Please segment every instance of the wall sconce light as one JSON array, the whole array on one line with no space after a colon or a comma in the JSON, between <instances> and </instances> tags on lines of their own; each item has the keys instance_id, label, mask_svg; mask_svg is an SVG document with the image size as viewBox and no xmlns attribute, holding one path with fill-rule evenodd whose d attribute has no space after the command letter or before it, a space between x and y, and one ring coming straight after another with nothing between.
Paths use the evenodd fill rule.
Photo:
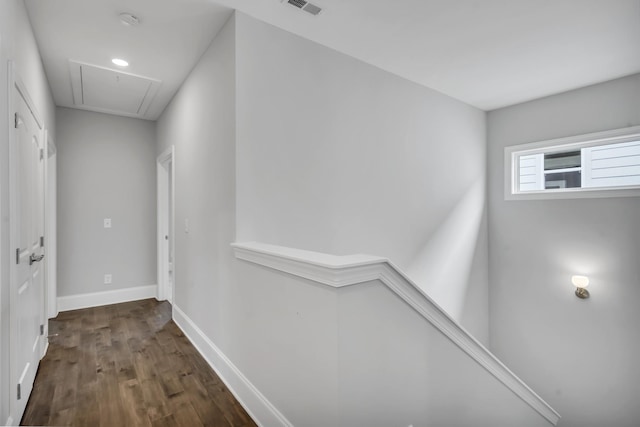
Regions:
<instances>
[{"instance_id":1,"label":"wall sconce light","mask_svg":"<svg viewBox=\"0 0 640 427\"><path fill-rule=\"evenodd\" d=\"M590 294L585 288L589 285L589 278L585 276L575 275L571 277L572 284L577 288L575 292L576 296L582 299L589 298Z\"/></svg>"}]
</instances>

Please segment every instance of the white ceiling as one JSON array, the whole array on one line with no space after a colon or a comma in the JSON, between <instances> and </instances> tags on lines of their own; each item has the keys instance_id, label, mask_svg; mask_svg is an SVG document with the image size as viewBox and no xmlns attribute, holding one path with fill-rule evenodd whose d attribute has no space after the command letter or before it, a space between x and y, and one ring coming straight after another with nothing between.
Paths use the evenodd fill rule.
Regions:
<instances>
[{"instance_id":1,"label":"white ceiling","mask_svg":"<svg viewBox=\"0 0 640 427\"><path fill-rule=\"evenodd\" d=\"M147 114L150 119L156 119L220 27L235 9L485 110L490 110L640 72L640 0L311 0L324 9L320 15L314 16L278 0L25 0L57 105L73 106L68 60L72 59L94 65L117 68L110 64L111 57L120 56L132 63L127 72L162 81L162 85ZM116 15L124 10L140 17L139 27L123 27Z\"/></svg>"},{"instance_id":2,"label":"white ceiling","mask_svg":"<svg viewBox=\"0 0 640 427\"><path fill-rule=\"evenodd\" d=\"M60 106L110 112L153 120L157 119L218 31L232 13L231 9L216 4L208 0L25 0L26 5L56 104ZM115 88L91 86L94 102L81 107L74 104L69 60L161 81L157 94L147 109L138 114L126 108L119 110L113 106L140 103L139 94L128 90L131 99L118 102L113 98ZM123 25L117 16L123 12L131 13L140 19L140 25L133 27ZM124 58L130 63L129 67L121 68L111 64L111 58ZM120 74L120 81L124 83L126 75Z\"/></svg>"},{"instance_id":3,"label":"white ceiling","mask_svg":"<svg viewBox=\"0 0 640 427\"><path fill-rule=\"evenodd\" d=\"M426 86L485 110L490 110L640 72L640 0L310 0L324 10L316 17L278 0L217 0L222 4L239 9L253 16Z\"/></svg>"}]
</instances>

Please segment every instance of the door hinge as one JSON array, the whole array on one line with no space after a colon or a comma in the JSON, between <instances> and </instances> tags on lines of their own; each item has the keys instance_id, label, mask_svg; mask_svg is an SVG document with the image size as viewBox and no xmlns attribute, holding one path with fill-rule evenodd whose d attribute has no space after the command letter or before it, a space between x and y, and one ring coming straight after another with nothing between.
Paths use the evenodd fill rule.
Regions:
<instances>
[{"instance_id":1,"label":"door hinge","mask_svg":"<svg viewBox=\"0 0 640 427\"><path fill-rule=\"evenodd\" d=\"M21 384L17 384L17 400L20 400L21 398Z\"/></svg>"},{"instance_id":2,"label":"door hinge","mask_svg":"<svg viewBox=\"0 0 640 427\"><path fill-rule=\"evenodd\" d=\"M40 158L38 159L43 160L44 158L44 149L40 149Z\"/></svg>"},{"instance_id":3,"label":"door hinge","mask_svg":"<svg viewBox=\"0 0 640 427\"><path fill-rule=\"evenodd\" d=\"M17 248L16 251L16 264L19 264L20 262L20 248Z\"/></svg>"},{"instance_id":4,"label":"door hinge","mask_svg":"<svg viewBox=\"0 0 640 427\"><path fill-rule=\"evenodd\" d=\"M15 113L14 114L14 128L16 128L16 130L19 126L19 117L17 112Z\"/></svg>"},{"instance_id":5,"label":"door hinge","mask_svg":"<svg viewBox=\"0 0 640 427\"><path fill-rule=\"evenodd\" d=\"M44 236L41 236L40 239L40 247L44 247Z\"/></svg>"},{"instance_id":6,"label":"door hinge","mask_svg":"<svg viewBox=\"0 0 640 427\"><path fill-rule=\"evenodd\" d=\"M40 334L41 336L44 335L44 324L41 324L40 327Z\"/></svg>"}]
</instances>

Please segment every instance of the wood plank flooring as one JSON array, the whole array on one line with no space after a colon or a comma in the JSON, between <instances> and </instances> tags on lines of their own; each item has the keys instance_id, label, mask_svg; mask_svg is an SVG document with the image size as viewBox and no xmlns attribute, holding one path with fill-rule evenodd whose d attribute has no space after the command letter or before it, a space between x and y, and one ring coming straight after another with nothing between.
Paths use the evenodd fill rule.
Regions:
<instances>
[{"instance_id":1,"label":"wood plank flooring","mask_svg":"<svg viewBox=\"0 0 640 427\"><path fill-rule=\"evenodd\" d=\"M247 427L256 425L210 367L171 319L170 303L150 299L126 303L60 313L57 318L50 320L49 330L52 335L47 354L40 364L33 390L22 420L22 425L39 425L107 427L118 426L194 426Z\"/></svg>"}]
</instances>

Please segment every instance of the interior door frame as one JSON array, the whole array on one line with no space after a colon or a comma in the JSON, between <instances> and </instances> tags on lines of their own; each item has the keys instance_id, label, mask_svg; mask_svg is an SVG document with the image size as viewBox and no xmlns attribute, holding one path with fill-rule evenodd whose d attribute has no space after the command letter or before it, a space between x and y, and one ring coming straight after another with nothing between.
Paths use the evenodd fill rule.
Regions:
<instances>
[{"instance_id":1,"label":"interior door frame","mask_svg":"<svg viewBox=\"0 0 640 427\"><path fill-rule=\"evenodd\" d=\"M3 251L5 245L4 243L7 239L10 235L10 227L3 233L3 228L0 223L0 238L3 248L0 248L0 288L5 286L2 283L5 279L4 271L10 270L10 256L6 256L6 261ZM10 394L9 386L11 375L9 371L5 371L0 365L0 399L5 400ZM2 168L6 167L6 171L0 171L0 187L4 187L4 180L8 184L9 179L8 168L10 162L7 156L6 163L0 162ZM8 108L7 115L6 129L2 128L2 123L0 120L0 138L5 137L10 138L10 122L9 115L11 110ZM9 193L6 193L6 199L0 188L0 215L3 211L1 206L8 203ZM4 346L10 346L10 337L8 342L4 341L0 336L0 357L4 357L5 351ZM7 425L11 425L13 421L11 414L11 409L9 404L6 422L0 418L0 423L3 422ZM2 310L0 309L0 333L4 332ZM2 36L0 33L0 59L2 56ZM7 81L6 88L10 90L11 86L9 76L7 76ZM6 106L10 107L10 93L8 93ZM2 289L0 289L0 307L2 306ZM10 354L10 348L6 347L7 354ZM10 278L8 274L9 282L9 286L11 285ZM0 63L4 65L4 59ZM7 155L9 147L7 145ZM5 237L6 232L9 236ZM9 68L9 64L7 64L7 69Z\"/></svg>"},{"instance_id":2,"label":"interior door frame","mask_svg":"<svg viewBox=\"0 0 640 427\"><path fill-rule=\"evenodd\" d=\"M16 247L16 243L19 239L18 235L19 231L15 226L18 214L17 191L15 187L17 181L16 168L10 166L16 164L16 150L17 136L15 126L12 125L16 108L14 97L14 87L18 91L26 103L32 114L42 135L41 139L44 145L44 123L26 87L15 70L14 61L8 60L8 94L9 154L9 233L10 249ZM13 258L9 261L10 269L9 318L9 387L10 409L9 420L13 422L23 415L17 413L17 399L14 398L20 374L17 367L15 353L18 349L17 324L17 288L16 284L17 276L17 264ZM40 321L45 324L46 314L44 300L44 295L41 295ZM46 275L43 275L43 292L47 285Z\"/></svg>"},{"instance_id":3,"label":"interior door frame","mask_svg":"<svg viewBox=\"0 0 640 427\"><path fill-rule=\"evenodd\" d=\"M157 269L158 291L158 300L167 300L169 296L173 304L175 293L175 258L174 258L172 271L173 285L171 288L171 295L169 295L168 284L168 255L166 251L168 250L175 255L175 148L173 145L169 147L157 157ZM164 245L165 237L168 233L167 229L172 231L169 240L169 247ZM169 212L165 207L169 204Z\"/></svg>"},{"instance_id":4,"label":"interior door frame","mask_svg":"<svg viewBox=\"0 0 640 427\"><path fill-rule=\"evenodd\" d=\"M48 334L48 323L46 319L55 318L58 314L57 301L57 232L57 149L51 132L46 128L44 141L45 147L45 225L44 229L45 237L45 272L46 282L45 291L46 295L45 300L45 338ZM43 356L46 352L46 346L43 350ZM49 340L45 340L47 345Z\"/></svg>"}]
</instances>

